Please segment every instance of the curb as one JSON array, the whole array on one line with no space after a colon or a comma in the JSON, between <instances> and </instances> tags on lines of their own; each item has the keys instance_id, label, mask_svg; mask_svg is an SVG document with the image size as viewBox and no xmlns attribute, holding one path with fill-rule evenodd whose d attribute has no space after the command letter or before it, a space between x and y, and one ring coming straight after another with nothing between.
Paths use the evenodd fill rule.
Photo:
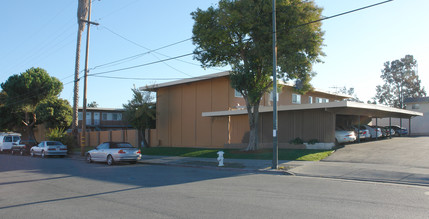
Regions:
<instances>
[{"instance_id":1,"label":"curb","mask_svg":"<svg viewBox=\"0 0 429 219\"><path fill-rule=\"evenodd\" d=\"M254 169L239 168L227 167L207 166L202 166L185 164L169 163L156 163L150 162L140 161L137 163L152 165L170 166L185 167L193 168L210 169L214 170L231 171L235 171L253 173L260 173L278 175L289 175L293 176L294 174L287 171L278 170L274 170Z\"/></svg>"},{"instance_id":2,"label":"curb","mask_svg":"<svg viewBox=\"0 0 429 219\"><path fill-rule=\"evenodd\" d=\"M305 177L320 178L330 179L345 180L352 181L367 182L376 183L395 184L408 185L412 186L416 186L429 187L429 184L425 183L412 182L392 180L388 180L369 178L347 177L326 176L320 175L299 174L297 174L292 172L291 174L293 174L295 176Z\"/></svg>"}]
</instances>

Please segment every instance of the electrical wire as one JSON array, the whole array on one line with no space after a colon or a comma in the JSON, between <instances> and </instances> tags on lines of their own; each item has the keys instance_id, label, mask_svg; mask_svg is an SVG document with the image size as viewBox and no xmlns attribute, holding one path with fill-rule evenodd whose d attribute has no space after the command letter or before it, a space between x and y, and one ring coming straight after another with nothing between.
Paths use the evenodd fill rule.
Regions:
<instances>
[{"instance_id":1,"label":"electrical wire","mask_svg":"<svg viewBox=\"0 0 429 219\"><path fill-rule=\"evenodd\" d=\"M87 75L90 76L99 75L104 74L121 71L132 69L136 68L150 65L159 63L176 59L188 56L193 55L193 53L189 53L187 54L186 54L170 58L161 60L148 63L133 66L117 69L108 71L100 72L89 74Z\"/></svg>"}]
</instances>

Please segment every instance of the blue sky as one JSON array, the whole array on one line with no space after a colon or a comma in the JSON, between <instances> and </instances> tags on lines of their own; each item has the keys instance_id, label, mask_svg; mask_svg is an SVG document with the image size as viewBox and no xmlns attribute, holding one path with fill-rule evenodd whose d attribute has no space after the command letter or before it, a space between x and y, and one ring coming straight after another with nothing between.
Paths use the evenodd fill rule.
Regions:
<instances>
[{"instance_id":1,"label":"blue sky","mask_svg":"<svg viewBox=\"0 0 429 219\"><path fill-rule=\"evenodd\" d=\"M418 62L418 72L424 86L429 90L429 30L427 22L429 21L429 0L396 0L382 5L347 15L324 21L322 28L325 32L324 51L327 56L322 58L324 62L313 67L317 75L312 82L313 86L324 90L335 91L334 87L354 87L358 97L366 101L375 95L375 86L382 83L380 76L384 62L402 58L408 54L414 55ZM89 68L91 73L99 73L137 65L141 65L191 53L195 49L190 40L148 54L144 52L188 39L192 36L192 21L190 13L199 7L203 9L216 4L218 0L160 0L156 1L140 0L123 0L119 1L105 0L94 0L92 6L92 20L101 24L91 28ZM6 81L9 76L20 73L31 67L42 67L65 84L61 97L72 102L77 28L76 14L78 0L50 0L38 1L26 0L22 1L6 1L3 5L4 10L0 17L3 33L0 37L2 44L0 52L0 82ZM88 102L95 101L102 107L119 108L132 97L131 88L177 79L203 75L226 70L228 68L203 69L189 56L178 59L127 70L103 74L98 77L88 77ZM341 0L315 0L316 4L324 8L323 15L329 16L380 2L376 0L347 1ZM140 55L134 59L108 66L101 65L136 55ZM82 41L81 69L84 68L84 51L85 41ZM83 82L80 86L80 104L82 106ZM134 79L106 78L103 76Z\"/></svg>"}]
</instances>

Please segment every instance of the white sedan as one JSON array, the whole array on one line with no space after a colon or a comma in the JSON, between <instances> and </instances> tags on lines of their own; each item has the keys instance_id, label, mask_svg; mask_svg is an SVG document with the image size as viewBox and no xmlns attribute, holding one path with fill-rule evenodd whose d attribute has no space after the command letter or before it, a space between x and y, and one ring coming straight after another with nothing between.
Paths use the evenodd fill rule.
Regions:
<instances>
[{"instance_id":1,"label":"white sedan","mask_svg":"<svg viewBox=\"0 0 429 219\"><path fill-rule=\"evenodd\" d=\"M341 130L337 129L336 131L335 129L335 136L336 144L340 144L344 143L353 142L356 140L356 136L354 131L350 130Z\"/></svg>"},{"instance_id":2,"label":"white sedan","mask_svg":"<svg viewBox=\"0 0 429 219\"><path fill-rule=\"evenodd\" d=\"M86 153L86 159L88 163L94 162L107 162L108 165L112 165L116 162L129 162L133 164L138 162L137 161L141 159L141 151L137 148L133 147L130 143L124 142L104 142L96 147L95 149L91 150Z\"/></svg>"},{"instance_id":3,"label":"white sedan","mask_svg":"<svg viewBox=\"0 0 429 219\"><path fill-rule=\"evenodd\" d=\"M38 144L38 145L31 147L30 151L30 155L32 156L39 155L43 158L54 155L63 157L67 155L67 146L58 141L43 141Z\"/></svg>"}]
</instances>

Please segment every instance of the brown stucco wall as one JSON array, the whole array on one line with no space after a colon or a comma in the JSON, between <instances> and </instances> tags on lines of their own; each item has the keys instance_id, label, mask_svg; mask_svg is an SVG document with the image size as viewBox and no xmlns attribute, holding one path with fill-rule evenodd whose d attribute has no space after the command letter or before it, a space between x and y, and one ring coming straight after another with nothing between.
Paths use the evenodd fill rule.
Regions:
<instances>
[{"instance_id":1,"label":"brown stucco wall","mask_svg":"<svg viewBox=\"0 0 429 219\"><path fill-rule=\"evenodd\" d=\"M335 141L334 128L335 130L335 114L321 110L307 110L303 111L284 111L278 113L278 141L280 147L294 147L294 145L289 145L289 141L299 137L305 141L316 139L320 142L324 142L327 143ZM247 115L240 115L236 116L230 116L230 141L226 145L226 147L245 147L248 142L249 133L250 129L248 123L248 119ZM271 147L273 136L273 124L272 113L261 113L259 121L259 141L263 147Z\"/></svg>"},{"instance_id":2,"label":"brown stucco wall","mask_svg":"<svg viewBox=\"0 0 429 219\"><path fill-rule=\"evenodd\" d=\"M230 85L228 77L220 77L200 81L159 88L157 90L157 128L151 140L151 146L192 147L208 147L215 148L244 146L248 141L249 127L247 115L215 117L202 117L203 112L234 110L238 105L245 106L244 98L235 97L235 91ZM321 110L308 110L306 111L295 111L279 112L279 142L286 144L292 139L299 137L305 140L317 139L321 142L334 142L335 114ZM272 113L260 113L259 139L261 143L271 144L272 140ZM285 86L279 97L279 105L292 105L292 98L293 88ZM308 96L316 97L327 98L331 101L343 99L334 95L310 92L301 96L301 104L308 104ZM268 93L261 100L261 105L271 105Z\"/></svg>"}]
</instances>

